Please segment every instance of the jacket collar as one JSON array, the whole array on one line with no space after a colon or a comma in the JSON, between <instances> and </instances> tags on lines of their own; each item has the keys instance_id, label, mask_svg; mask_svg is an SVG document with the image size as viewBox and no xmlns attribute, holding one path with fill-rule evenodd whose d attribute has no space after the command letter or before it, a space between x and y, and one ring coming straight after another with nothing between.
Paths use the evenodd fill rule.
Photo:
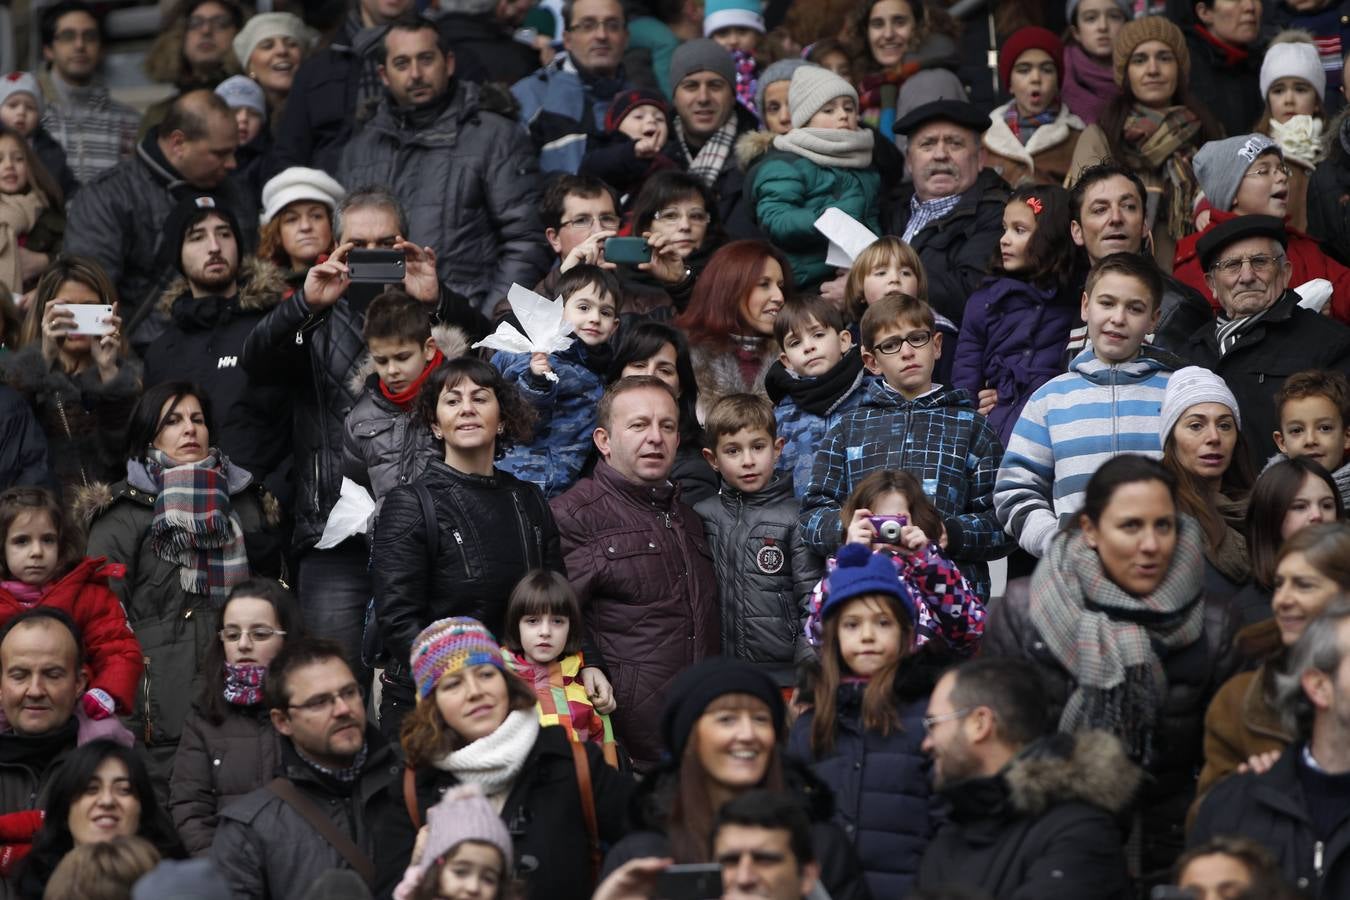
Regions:
<instances>
[{"instance_id":1,"label":"jacket collar","mask_svg":"<svg viewBox=\"0 0 1350 900\"><path fill-rule=\"evenodd\" d=\"M431 124L417 129L409 122L405 113L395 109L387 92L367 126L394 137L402 144L425 146L452 146L456 143L460 129L465 122L478 112L480 95L478 85L459 79L453 79L449 91L449 97L444 106Z\"/></svg>"},{"instance_id":2,"label":"jacket collar","mask_svg":"<svg viewBox=\"0 0 1350 900\"><path fill-rule=\"evenodd\" d=\"M1020 161L1034 169L1033 155L1052 149L1068 139L1076 132L1081 132L1086 127L1084 122L1069 110L1067 105L1061 102L1059 113L1053 122L1038 127L1025 145L1013 134L1005 118L1006 112L1015 101L1010 101L990 113L990 125L983 137L985 146L999 155Z\"/></svg>"},{"instance_id":3,"label":"jacket collar","mask_svg":"<svg viewBox=\"0 0 1350 900\"><path fill-rule=\"evenodd\" d=\"M0 735L0 766L22 766L39 770L43 770L60 756L78 745L78 723L73 715L67 722L54 731L47 734L29 736L10 731Z\"/></svg>"},{"instance_id":4,"label":"jacket collar","mask_svg":"<svg viewBox=\"0 0 1350 900\"><path fill-rule=\"evenodd\" d=\"M1139 354L1134 359L1121 363L1109 363L1097 357L1092 347L1088 346L1075 357L1068 369L1097 385L1116 385L1142 382L1159 372L1172 371L1180 367L1180 363L1167 352L1143 344Z\"/></svg>"},{"instance_id":5,"label":"jacket collar","mask_svg":"<svg viewBox=\"0 0 1350 900\"><path fill-rule=\"evenodd\" d=\"M185 180L168 161L158 145L158 126L154 126L147 133L137 148L137 157L156 179L162 182L167 189L172 190L187 184Z\"/></svg>"},{"instance_id":6,"label":"jacket collar","mask_svg":"<svg viewBox=\"0 0 1350 900\"><path fill-rule=\"evenodd\" d=\"M1243 348L1257 344L1264 338L1268 326L1273 323L1282 322L1292 319L1301 297L1291 289L1286 289L1285 293L1262 315L1260 320L1239 336L1235 344L1229 349L1229 354ZM1218 355L1217 322L1207 323L1196 333L1192 335L1191 342L1206 345L1214 354Z\"/></svg>"},{"instance_id":7,"label":"jacket collar","mask_svg":"<svg viewBox=\"0 0 1350 900\"><path fill-rule=\"evenodd\" d=\"M593 475L597 482L644 508L663 513L668 513L676 506L679 490L677 485L668 480L662 484L654 486L631 482L619 473L606 460L602 459L596 463Z\"/></svg>"},{"instance_id":8,"label":"jacket collar","mask_svg":"<svg viewBox=\"0 0 1350 900\"><path fill-rule=\"evenodd\" d=\"M719 496L725 504L746 506L754 508L768 506L792 496L792 481L778 473L762 490L750 493L731 487L723 482L719 490Z\"/></svg>"},{"instance_id":9,"label":"jacket collar","mask_svg":"<svg viewBox=\"0 0 1350 900\"><path fill-rule=\"evenodd\" d=\"M948 214L930 223L922 230L947 228L949 224L969 216L975 215L978 208L993 191L999 195L1001 205L1005 201L1009 187L999 174L991 168L982 168L978 174L975 183L961 195L956 207ZM910 183L902 192L899 202L907 223L910 213L910 203L915 194L914 186ZM902 226L896 232L904 231Z\"/></svg>"},{"instance_id":10,"label":"jacket collar","mask_svg":"<svg viewBox=\"0 0 1350 900\"><path fill-rule=\"evenodd\" d=\"M336 780L321 773L313 766L303 760L291 739L282 736L281 775L298 784L305 784L327 793L343 794L341 788ZM360 773L349 787L352 794L364 793L363 786L372 774L397 762L397 758L393 747L372 723L367 722L365 730L366 757Z\"/></svg>"},{"instance_id":11,"label":"jacket collar","mask_svg":"<svg viewBox=\"0 0 1350 900\"><path fill-rule=\"evenodd\" d=\"M864 404L871 407L921 409L936 409L942 407L975 407L969 394L966 390L938 385L936 389L912 400L907 399L885 382L884 378L876 377L865 382Z\"/></svg>"}]
</instances>

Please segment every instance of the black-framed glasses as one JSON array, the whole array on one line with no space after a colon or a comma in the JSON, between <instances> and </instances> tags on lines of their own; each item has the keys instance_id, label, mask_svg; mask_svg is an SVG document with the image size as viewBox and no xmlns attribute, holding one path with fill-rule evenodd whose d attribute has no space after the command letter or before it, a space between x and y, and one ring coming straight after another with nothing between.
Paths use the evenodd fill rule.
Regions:
<instances>
[{"instance_id":1,"label":"black-framed glasses","mask_svg":"<svg viewBox=\"0 0 1350 900\"><path fill-rule=\"evenodd\" d=\"M626 24L622 19L610 19L600 20L587 18L575 23L567 28L567 30L584 34L591 34L602 28L609 33L618 34L625 32Z\"/></svg>"},{"instance_id":2,"label":"black-framed glasses","mask_svg":"<svg viewBox=\"0 0 1350 900\"><path fill-rule=\"evenodd\" d=\"M1211 266L1211 271L1227 276L1233 276L1239 273L1245 264L1249 264L1256 275L1264 277L1272 273L1276 265L1285 259L1284 255L1256 254L1236 258L1220 259Z\"/></svg>"},{"instance_id":3,"label":"black-framed glasses","mask_svg":"<svg viewBox=\"0 0 1350 900\"><path fill-rule=\"evenodd\" d=\"M610 214L601 215L597 217L589 214L580 214L569 220L560 222L560 226L566 228L573 228L584 231L589 230L598 222L603 230L617 230L622 223L619 216Z\"/></svg>"},{"instance_id":4,"label":"black-framed glasses","mask_svg":"<svg viewBox=\"0 0 1350 900\"><path fill-rule=\"evenodd\" d=\"M360 704L364 698L359 684L353 683L336 692L319 695L301 704L288 704L288 708L301 710L308 713L321 714L326 714L330 713L339 699L350 707Z\"/></svg>"},{"instance_id":5,"label":"black-framed glasses","mask_svg":"<svg viewBox=\"0 0 1350 900\"><path fill-rule=\"evenodd\" d=\"M188 31L201 31L208 30L223 31L233 26L233 19L225 14L216 16L192 16L187 19L186 26Z\"/></svg>"},{"instance_id":6,"label":"black-framed glasses","mask_svg":"<svg viewBox=\"0 0 1350 900\"><path fill-rule=\"evenodd\" d=\"M917 330L906 335L889 338L874 347L875 352L884 355L893 355L899 352L906 343L916 349L924 347L932 340L933 332L925 330Z\"/></svg>"},{"instance_id":7,"label":"black-framed glasses","mask_svg":"<svg viewBox=\"0 0 1350 900\"><path fill-rule=\"evenodd\" d=\"M973 711L975 707L969 707L956 710L945 714L926 716L922 717L922 722L925 732L931 733L933 727L944 722L958 720L967 716Z\"/></svg>"},{"instance_id":8,"label":"black-framed glasses","mask_svg":"<svg viewBox=\"0 0 1350 900\"><path fill-rule=\"evenodd\" d=\"M252 643L260 643L265 642L278 635L285 636L286 631L265 626L259 626L247 629L242 629L235 626L227 626L219 631L219 637L226 643L238 643L246 633Z\"/></svg>"}]
</instances>

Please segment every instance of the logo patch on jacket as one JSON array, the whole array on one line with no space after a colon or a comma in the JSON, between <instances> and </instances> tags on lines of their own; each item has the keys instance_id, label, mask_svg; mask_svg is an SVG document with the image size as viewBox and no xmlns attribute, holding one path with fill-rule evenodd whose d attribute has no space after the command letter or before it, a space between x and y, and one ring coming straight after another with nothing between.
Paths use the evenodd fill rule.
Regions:
<instances>
[{"instance_id":1,"label":"logo patch on jacket","mask_svg":"<svg viewBox=\"0 0 1350 900\"><path fill-rule=\"evenodd\" d=\"M765 539L764 545L760 547L756 554L756 563L758 568L763 574L774 575L782 571L786 561L786 557L782 549L778 547L773 539Z\"/></svg>"}]
</instances>

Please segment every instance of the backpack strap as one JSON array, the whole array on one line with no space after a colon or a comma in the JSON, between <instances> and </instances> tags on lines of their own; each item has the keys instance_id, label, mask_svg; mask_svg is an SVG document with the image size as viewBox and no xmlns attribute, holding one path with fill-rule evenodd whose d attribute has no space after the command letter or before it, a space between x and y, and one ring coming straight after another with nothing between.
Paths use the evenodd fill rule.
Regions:
<instances>
[{"instance_id":1,"label":"backpack strap","mask_svg":"<svg viewBox=\"0 0 1350 900\"><path fill-rule=\"evenodd\" d=\"M310 798L306 797L290 779L279 777L267 784L267 789L274 793L304 819L333 847L368 886L374 887L375 869L373 863L342 830L337 827Z\"/></svg>"},{"instance_id":2,"label":"backpack strap","mask_svg":"<svg viewBox=\"0 0 1350 900\"><path fill-rule=\"evenodd\" d=\"M405 766L402 779L402 790L406 809L415 830L419 830L423 824L419 814L415 786L415 772L411 766Z\"/></svg>"},{"instance_id":3,"label":"backpack strap","mask_svg":"<svg viewBox=\"0 0 1350 900\"><path fill-rule=\"evenodd\" d=\"M584 745L570 738L567 740L572 752L582 810L588 836L592 883L596 884L601 868L601 853L596 812L589 761Z\"/></svg>"}]
</instances>

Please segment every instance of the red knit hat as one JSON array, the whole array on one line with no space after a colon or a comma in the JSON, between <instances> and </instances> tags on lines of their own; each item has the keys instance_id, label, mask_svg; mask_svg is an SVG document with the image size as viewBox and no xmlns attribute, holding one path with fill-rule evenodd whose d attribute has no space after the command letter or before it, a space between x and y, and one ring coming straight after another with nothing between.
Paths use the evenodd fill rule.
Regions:
<instances>
[{"instance_id":1,"label":"red knit hat","mask_svg":"<svg viewBox=\"0 0 1350 900\"><path fill-rule=\"evenodd\" d=\"M635 88L622 91L616 95L609 105L605 119L605 132L616 132L619 125L628 114L640 106L649 105L656 107L668 118L670 113L670 108L663 95L655 91Z\"/></svg>"},{"instance_id":2,"label":"red knit hat","mask_svg":"<svg viewBox=\"0 0 1350 900\"><path fill-rule=\"evenodd\" d=\"M999 51L998 70L1001 83L1005 91L1010 91L1010 76L1017 59L1026 51L1032 49L1041 49L1050 56L1059 73L1063 73L1063 44L1055 34L1047 29L1035 26L1028 26L1019 29L1010 36Z\"/></svg>"}]
</instances>

